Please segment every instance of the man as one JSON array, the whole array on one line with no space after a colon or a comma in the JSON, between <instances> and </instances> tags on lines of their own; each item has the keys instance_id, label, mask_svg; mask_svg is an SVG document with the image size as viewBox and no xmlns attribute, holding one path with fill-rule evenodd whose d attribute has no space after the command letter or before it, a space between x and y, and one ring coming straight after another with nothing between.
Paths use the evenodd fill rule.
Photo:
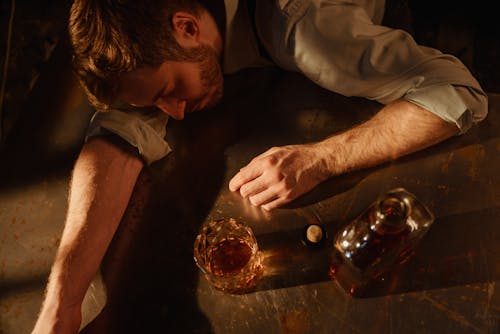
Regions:
<instances>
[{"instance_id":1,"label":"man","mask_svg":"<svg viewBox=\"0 0 500 334\"><path fill-rule=\"evenodd\" d=\"M404 31L391 29L380 25L384 12L384 1L366 0L334 1L308 0L270 1L207 1L204 7L201 2L185 0L114 1L76 0L71 8L70 33L74 50L75 68L89 99L99 110L93 117L87 140L74 167L66 224L47 288L46 297L33 333L74 333L79 329L81 303L122 217L142 167L164 157L171 150L165 139L165 127L169 116L180 121L189 113L211 107L221 99L223 87L223 73L232 73L247 67L267 65L271 62L287 70L301 72L322 87L347 96L358 96L378 101L384 105L376 115L365 123L316 143L273 148L255 158L231 179L229 188L265 210L271 210L288 202L307 192L324 180L347 171L376 165L435 144L452 136L463 133L474 123L481 121L487 114L487 98L478 83L459 60L436 50L420 46Z\"/></svg>"}]
</instances>

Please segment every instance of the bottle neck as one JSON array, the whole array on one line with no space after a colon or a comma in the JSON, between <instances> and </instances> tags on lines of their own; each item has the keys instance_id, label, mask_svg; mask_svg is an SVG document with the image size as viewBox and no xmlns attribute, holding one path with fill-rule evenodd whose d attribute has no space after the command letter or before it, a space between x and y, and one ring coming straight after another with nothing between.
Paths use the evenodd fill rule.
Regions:
<instances>
[{"instance_id":1,"label":"bottle neck","mask_svg":"<svg viewBox=\"0 0 500 334\"><path fill-rule=\"evenodd\" d=\"M378 201L371 213L372 216L370 220L370 228L374 231L380 234L398 234L404 231L407 227L406 222L409 210L406 202L396 196L389 196Z\"/></svg>"}]
</instances>

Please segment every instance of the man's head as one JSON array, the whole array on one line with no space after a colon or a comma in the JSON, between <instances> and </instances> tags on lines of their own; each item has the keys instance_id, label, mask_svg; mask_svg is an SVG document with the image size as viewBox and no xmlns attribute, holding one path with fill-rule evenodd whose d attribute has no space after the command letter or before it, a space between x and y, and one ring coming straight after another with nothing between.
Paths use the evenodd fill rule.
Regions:
<instances>
[{"instance_id":1,"label":"man's head","mask_svg":"<svg viewBox=\"0 0 500 334\"><path fill-rule=\"evenodd\" d=\"M91 102L99 108L106 109L118 103L126 103L139 106L155 105L176 119L182 119L185 113L211 106L217 102L222 95L222 74L219 62L222 45L220 34L212 17L197 1L191 0L75 0L71 9L69 27L74 54L74 64L76 72Z\"/></svg>"}]
</instances>

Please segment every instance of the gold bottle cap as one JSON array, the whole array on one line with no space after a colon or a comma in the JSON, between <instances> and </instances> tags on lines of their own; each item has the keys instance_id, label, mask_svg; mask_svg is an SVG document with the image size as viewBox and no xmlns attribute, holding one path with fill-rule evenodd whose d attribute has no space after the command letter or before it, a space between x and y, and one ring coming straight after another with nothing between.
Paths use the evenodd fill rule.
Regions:
<instances>
[{"instance_id":1,"label":"gold bottle cap","mask_svg":"<svg viewBox=\"0 0 500 334\"><path fill-rule=\"evenodd\" d=\"M310 246L319 246L323 244L325 239L326 239L326 232L324 228L324 227L319 224L310 224L306 226L304 236L304 243Z\"/></svg>"}]
</instances>

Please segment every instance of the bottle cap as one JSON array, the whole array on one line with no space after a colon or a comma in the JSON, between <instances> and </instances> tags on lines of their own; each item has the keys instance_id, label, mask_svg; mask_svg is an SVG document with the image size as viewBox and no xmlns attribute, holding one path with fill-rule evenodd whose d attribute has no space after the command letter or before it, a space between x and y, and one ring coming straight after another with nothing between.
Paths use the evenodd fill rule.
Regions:
<instances>
[{"instance_id":1,"label":"bottle cap","mask_svg":"<svg viewBox=\"0 0 500 334\"><path fill-rule=\"evenodd\" d=\"M304 231L303 240L306 245L316 247L320 247L325 242L326 238L326 231L322 225L318 224L309 224L305 227Z\"/></svg>"}]
</instances>

